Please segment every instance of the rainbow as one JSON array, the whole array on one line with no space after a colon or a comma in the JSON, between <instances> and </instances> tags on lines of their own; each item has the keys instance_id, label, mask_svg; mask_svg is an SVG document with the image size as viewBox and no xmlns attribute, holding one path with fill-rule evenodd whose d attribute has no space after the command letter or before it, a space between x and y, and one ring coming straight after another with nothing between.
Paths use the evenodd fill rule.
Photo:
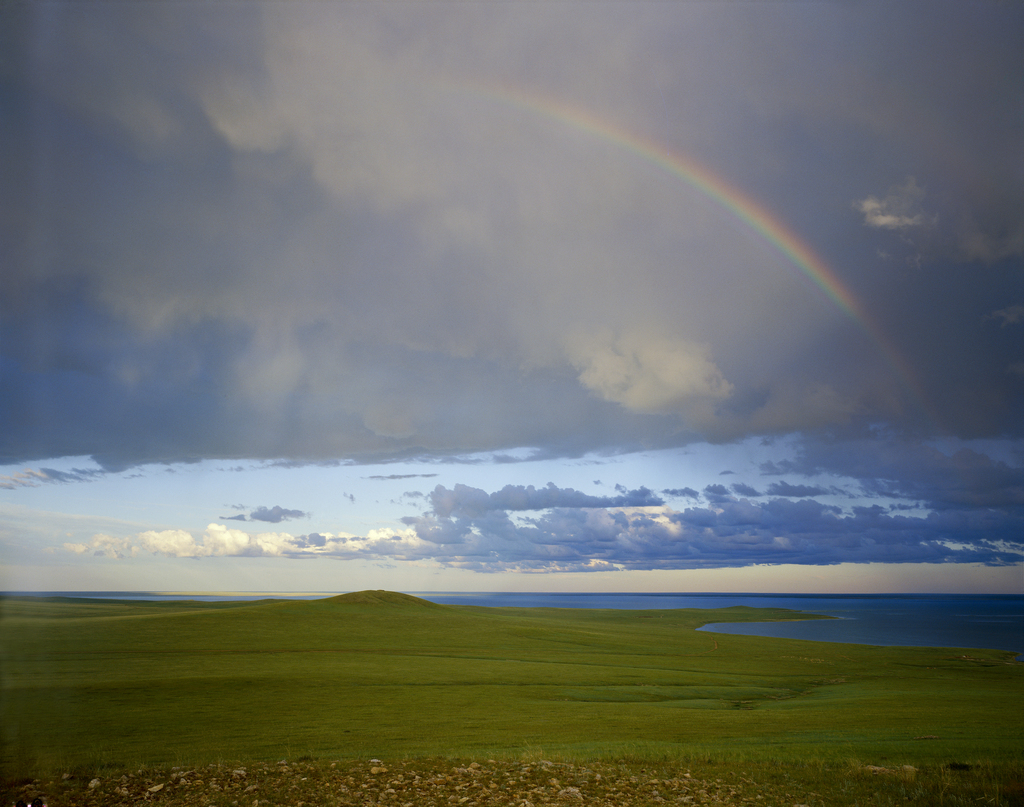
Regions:
<instances>
[{"instance_id":1,"label":"rainbow","mask_svg":"<svg viewBox=\"0 0 1024 807\"><path fill-rule=\"evenodd\" d=\"M754 199L690 158L600 118L582 109L541 95L504 87L460 85L462 91L556 121L587 133L596 138L620 147L677 177L727 210L763 237L781 253L832 301L841 311L858 325L874 343L935 426L938 422L936 414L928 404L914 371L863 306L822 259L781 221Z\"/></svg>"}]
</instances>

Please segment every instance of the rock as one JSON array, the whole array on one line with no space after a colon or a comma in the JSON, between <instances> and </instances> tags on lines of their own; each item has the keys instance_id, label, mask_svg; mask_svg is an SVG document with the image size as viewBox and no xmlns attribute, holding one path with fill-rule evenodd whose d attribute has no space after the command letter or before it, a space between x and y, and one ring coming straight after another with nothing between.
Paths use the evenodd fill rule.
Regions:
<instances>
[{"instance_id":1,"label":"rock","mask_svg":"<svg viewBox=\"0 0 1024 807\"><path fill-rule=\"evenodd\" d=\"M557 794L558 798L583 801L583 796L580 790L575 787L568 787L561 790Z\"/></svg>"},{"instance_id":2,"label":"rock","mask_svg":"<svg viewBox=\"0 0 1024 807\"><path fill-rule=\"evenodd\" d=\"M100 786L101 782L98 778L95 778L90 781L88 785L89 789L94 789Z\"/></svg>"},{"instance_id":3,"label":"rock","mask_svg":"<svg viewBox=\"0 0 1024 807\"><path fill-rule=\"evenodd\" d=\"M165 787L164 783L161 783L149 788L148 787L148 792L152 793L156 793L160 791Z\"/></svg>"}]
</instances>

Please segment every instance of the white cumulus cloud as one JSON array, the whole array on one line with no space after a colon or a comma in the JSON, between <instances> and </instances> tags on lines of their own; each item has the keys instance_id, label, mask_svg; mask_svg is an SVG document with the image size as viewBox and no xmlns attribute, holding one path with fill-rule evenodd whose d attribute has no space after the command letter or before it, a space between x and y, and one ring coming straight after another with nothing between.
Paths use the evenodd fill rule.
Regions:
<instances>
[{"instance_id":1,"label":"white cumulus cloud","mask_svg":"<svg viewBox=\"0 0 1024 807\"><path fill-rule=\"evenodd\" d=\"M701 345L681 339L662 336L633 334L591 341L579 341L574 352L580 383L604 399L618 403L634 412L653 414L687 413L700 416L711 416L710 404L728 398L733 388L709 357L707 349Z\"/></svg>"}]
</instances>

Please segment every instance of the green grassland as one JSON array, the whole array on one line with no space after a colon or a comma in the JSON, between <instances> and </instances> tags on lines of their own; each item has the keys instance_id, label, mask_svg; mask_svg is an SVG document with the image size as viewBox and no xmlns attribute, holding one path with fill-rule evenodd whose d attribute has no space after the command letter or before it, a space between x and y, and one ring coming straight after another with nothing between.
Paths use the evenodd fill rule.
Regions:
<instances>
[{"instance_id":1,"label":"green grassland","mask_svg":"<svg viewBox=\"0 0 1024 807\"><path fill-rule=\"evenodd\" d=\"M1024 750L1024 666L1003 650L876 647L695 632L703 623L807 618L792 611L740 607L714 610L585 610L448 606L388 592L362 592L321 600L204 603L14 598L0 600L2 773L7 778L81 768L119 769L281 759L475 758L716 763L763 765L925 765L1018 766Z\"/></svg>"}]
</instances>

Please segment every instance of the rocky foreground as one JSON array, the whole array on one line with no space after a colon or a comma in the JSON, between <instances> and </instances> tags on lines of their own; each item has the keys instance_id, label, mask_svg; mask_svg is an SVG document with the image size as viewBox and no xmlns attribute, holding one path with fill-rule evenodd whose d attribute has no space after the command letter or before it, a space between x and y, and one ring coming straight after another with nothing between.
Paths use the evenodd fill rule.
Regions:
<instances>
[{"instance_id":1,"label":"rocky foreground","mask_svg":"<svg viewBox=\"0 0 1024 807\"><path fill-rule=\"evenodd\" d=\"M606 805L613 807L660 804L703 805L759 805L766 807L811 807L822 803L817 793L803 793L779 784L764 786L733 772L725 778L698 778L684 769L675 771L608 763L576 764L551 762L547 760L458 764L447 760L416 760L393 763L371 760L356 763L286 762L242 766L214 765L197 768L144 769L106 777L66 774L53 781L34 781L16 785L2 802L8 805L41 797L48 807L112 807L161 804L170 807L304 807L342 807L370 805L393 807L486 807L538 807L542 805Z\"/></svg>"}]
</instances>

